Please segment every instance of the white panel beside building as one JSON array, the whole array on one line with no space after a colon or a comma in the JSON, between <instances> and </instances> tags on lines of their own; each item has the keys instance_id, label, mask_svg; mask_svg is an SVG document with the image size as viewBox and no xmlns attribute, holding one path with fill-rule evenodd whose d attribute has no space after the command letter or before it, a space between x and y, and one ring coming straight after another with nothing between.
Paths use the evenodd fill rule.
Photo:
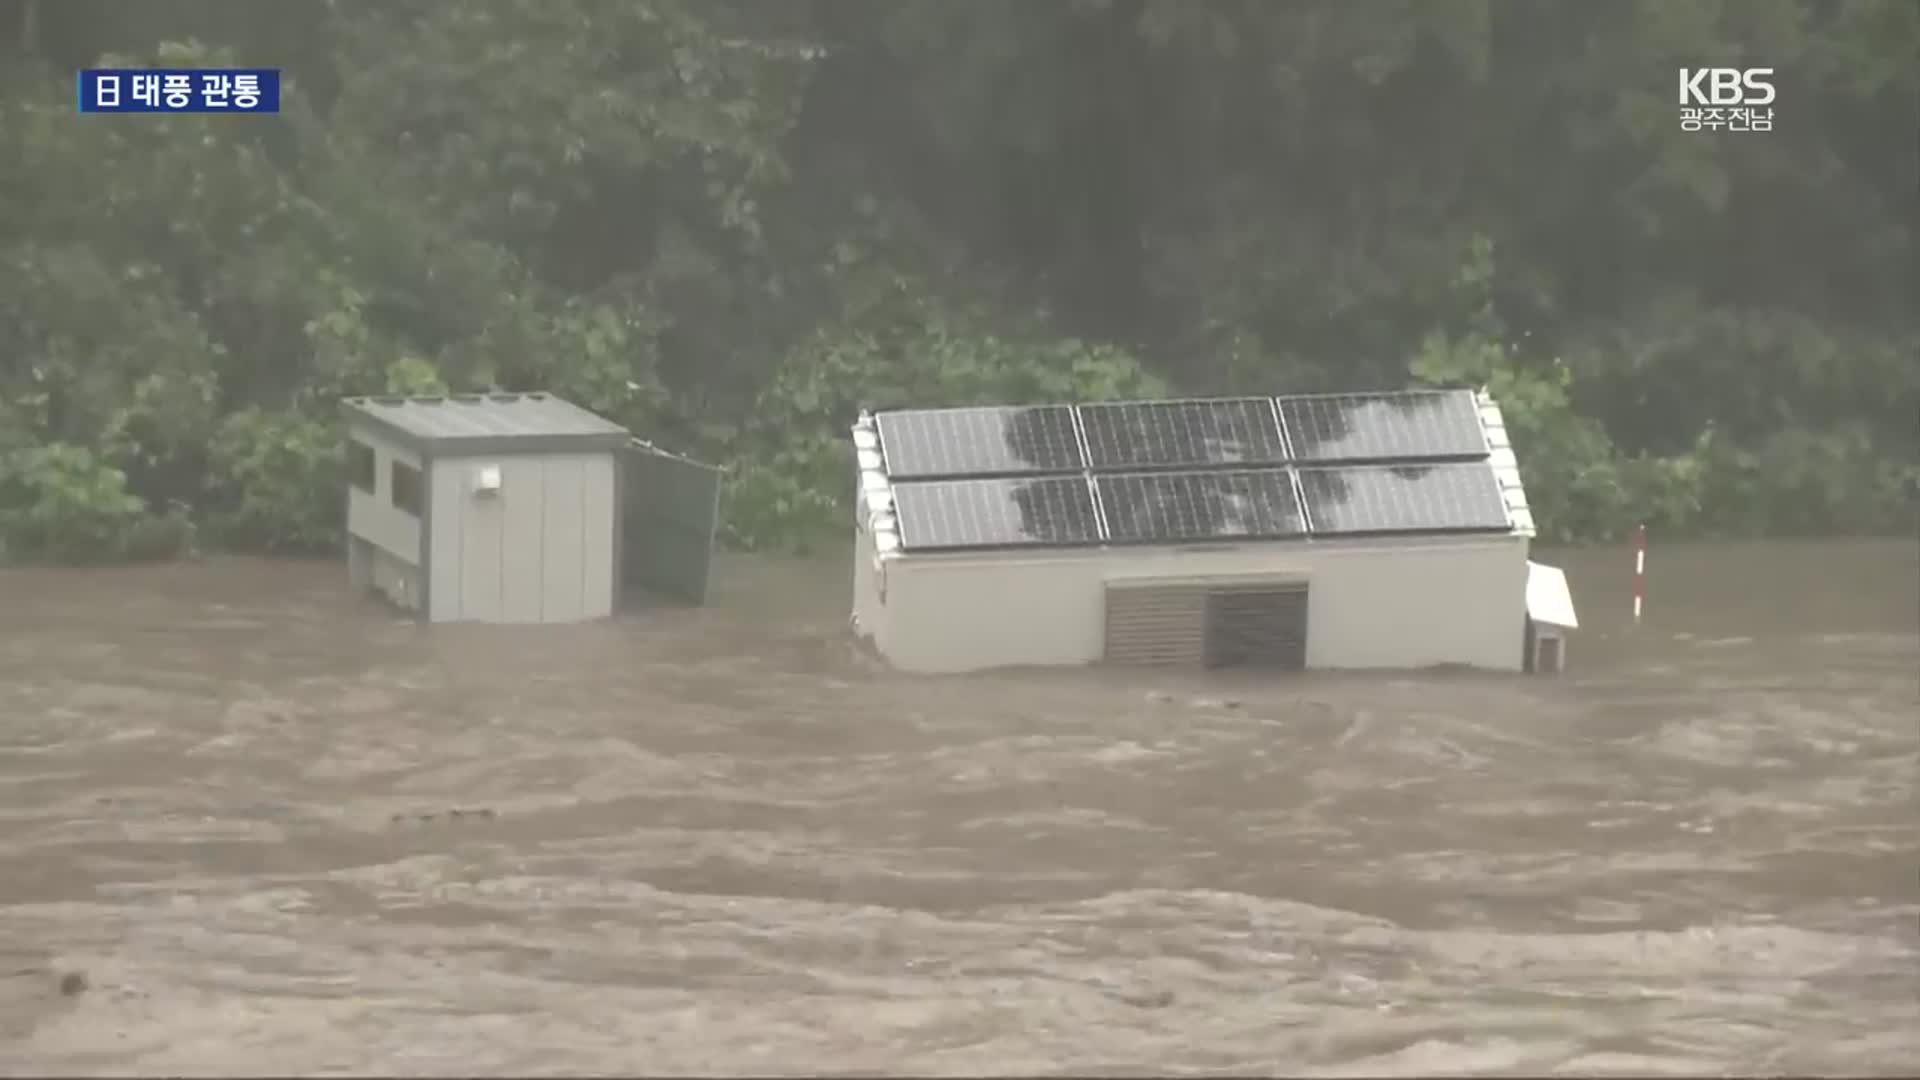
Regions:
<instances>
[{"instance_id":1,"label":"white panel beside building","mask_svg":"<svg viewBox=\"0 0 1920 1080\"><path fill-rule=\"evenodd\" d=\"M1529 614L1531 520L1497 407L1483 396L1460 392L1273 399L1273 433L1248 432L1261 415L1254 399L1132 404L1142 439L1165 445L1132 453L1096 405L1076 407L1070 448L1062 421L1051 451L1038 421L965 415L989 410L948 410L861 417L852 434L860 463L852 623L886 660L905 671L954 673L1009 666L1141 663L1292 669L1409 669L1451 664L1498 671L1533 669L1538 635ZM1004 439L1008 446L942 447L928 441ZM1186 446L1192 459L1153 463L1168 447ZM921 447L886 446L888 427L902 444L912 435ZM1570 597L1553 617L1571 619Z\"/></svg>"}]
</instances>

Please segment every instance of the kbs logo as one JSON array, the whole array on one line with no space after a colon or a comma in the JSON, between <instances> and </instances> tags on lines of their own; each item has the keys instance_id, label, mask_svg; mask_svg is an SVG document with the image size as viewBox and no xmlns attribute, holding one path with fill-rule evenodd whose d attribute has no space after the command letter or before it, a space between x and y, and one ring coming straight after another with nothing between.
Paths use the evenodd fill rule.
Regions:
<instances>
[{"instance_id":1,"label":"kbs logo","mask_svg":"<svg viewBox=\"0 0 1920 1080\"><path fill-rule=\"evenodd\" d=\"M1683 130L1772 131L1773 110L1769 107L1777 96L1770 78L1773 68L1734 69L1728 68L1680 68L1679 73L1679 94Z\"/></svg>"},{"instance_id":2,"label":"kbs logo","mask_svg":"<svg viewBox=\"0 0 1920 1080\"><path fill-rule=\"evenodd\" d=\"M1768 78L1774 71L1770 68L1738 69L1714 68L1683 69L1679 70L1680 104L1684 106L1693 104L1720 106L1771 105L1775 99L1775 90Z\"/></svg>"}]
</instances>

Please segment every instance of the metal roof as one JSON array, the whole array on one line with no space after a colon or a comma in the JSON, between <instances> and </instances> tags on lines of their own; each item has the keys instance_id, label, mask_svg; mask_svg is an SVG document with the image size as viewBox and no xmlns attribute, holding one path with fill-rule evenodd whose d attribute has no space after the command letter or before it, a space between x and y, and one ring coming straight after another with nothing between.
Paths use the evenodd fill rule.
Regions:
<instances>
[{"instance_id":1,"label":"metal roof","mask_svg":"<svg viewBox=\"0 0 1920 1080\"><path fill-rule=\"evenodd\" d=\"M495 453L542 453L611 450L623 447L632 436L625 428L549 393L479 393L443 396L384 396L344 398L341 406L350 423L363 424L427 456L465 455Z\"/></svg>"}]
</instances>

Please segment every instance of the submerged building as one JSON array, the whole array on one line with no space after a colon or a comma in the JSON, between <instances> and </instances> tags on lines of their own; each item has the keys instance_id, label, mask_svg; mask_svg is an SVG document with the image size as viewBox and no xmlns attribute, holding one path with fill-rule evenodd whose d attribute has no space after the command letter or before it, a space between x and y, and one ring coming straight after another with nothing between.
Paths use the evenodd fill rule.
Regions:
<instances>
[{"instance_id":1,"label":"submerged building","mask_svg":"<svg viewBox=\"0 0 1920 1080\"><path fill-rule=\"evenodd\" d=\"M1009 666L1109 663L1293 669L1405 669L1451 664L1506 671L1558 669L1573 614L1563 575L1528 560L1534 524L1500 410L1489 397L1466 389L1405 392L863 412L851 431L859 464L852 624L891 665L917 672L961 672Z\"/></svg>"},{"instance_id":2,"label":"submerged building","mask_svg":"<svg viewBox=\"0 0 1920 1080\"><path fill-rule=\"evenodd\" d=\"M342 403L347 432L347 559L351 581L429 622L566 623L612 616L629 593L699 605L706 596L720 491L720 470L660 450L596 414L547 393L349 398Z\"/></svg>"}]
</instances>

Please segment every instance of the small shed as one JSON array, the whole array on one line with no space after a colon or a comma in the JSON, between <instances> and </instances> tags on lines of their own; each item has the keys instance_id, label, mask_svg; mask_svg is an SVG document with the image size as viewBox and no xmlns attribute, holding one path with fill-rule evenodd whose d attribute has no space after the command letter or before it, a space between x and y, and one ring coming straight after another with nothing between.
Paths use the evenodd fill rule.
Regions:
<instances>
[{"instance_id":1,"label":"small shed","mask_svg":"<svg viewBox=\"0 0 1920 1080\"><path fill-rule=\"evenodd\" d=\"M625 428L547 393L357 398L342 403L348 431L347 546L350 579L356 587L373 589L429 622L563 623L609 616L619 604L622 512L618 457L633 439Z\"/></svg>"},{"instance_id":2,"label":"small shed","mask_svg":"<svg viewBox=\"0 0 1920 1080\"><path fill-rule=\"evenodd\" d=\"M905 671L936 672L1097 663L1300 669L1410 669L1452 665L1517 672L1534 667L1528 551L1535 527L1499 406L1482 391L1462 389L863 412L851 430L857 462L852 626L885 659Z\"/></svg>"},{"instance_id":3,"label":"small shed","mask_svg":"<svg viewBox=\"0 0 1920 1080\"><path fill-rule=\"evenodd\" d=\"M1577 616L1564 571L1559 568L1529 561L1526 598L1527 608L1526 669L1530 672L1545 674L1559 673L1565 669L1567 632L1578 628Z\"/></svg>"}]
</instances>

